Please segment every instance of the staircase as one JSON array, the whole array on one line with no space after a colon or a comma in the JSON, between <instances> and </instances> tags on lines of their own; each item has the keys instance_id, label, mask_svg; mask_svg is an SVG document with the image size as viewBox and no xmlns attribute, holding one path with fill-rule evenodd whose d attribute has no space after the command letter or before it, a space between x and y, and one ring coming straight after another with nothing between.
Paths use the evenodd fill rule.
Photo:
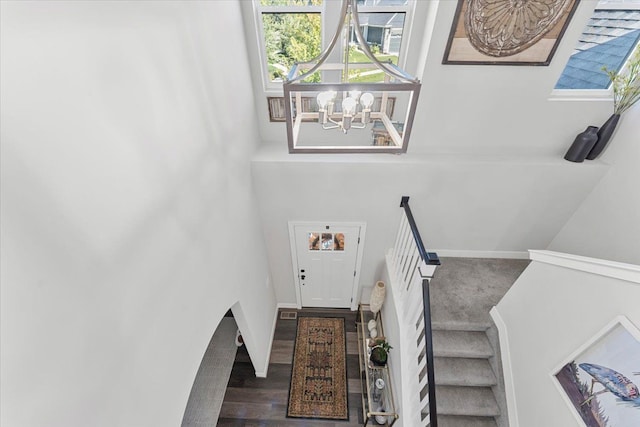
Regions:
<instances>
[{"instance_id":1,"label":"staircase","mask_svg":"<svg viewBox=\"0 0 640 427\"><path fill-rule=\"evenodd\" d=\"M438 426L443 427L508 427L503 382L499 377L501 373L497 342L490 317L489 310L500 300L527 265L528 260L461 258L441 258L441 263L430 285L432 314L434 361L438 417Z\"/></svg>"}]
</instances>

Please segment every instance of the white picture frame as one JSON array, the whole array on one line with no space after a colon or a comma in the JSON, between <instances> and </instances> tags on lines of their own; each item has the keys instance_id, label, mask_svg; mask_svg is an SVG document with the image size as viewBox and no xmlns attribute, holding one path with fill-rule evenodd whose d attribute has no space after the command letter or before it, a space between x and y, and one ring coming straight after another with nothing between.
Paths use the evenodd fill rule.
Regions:
<instances>
[{"instance_id":1,"label":"white picture frame","mask_svg":"<svg viewBox=\"0 0 640 427\"><path fill-rule=\"evenodd\" d=\"M581 427L616 427L640 425L640 330L627 318L621 315L615 318L556 367L551 373L552 380Z\"/></svg>"}]
</instances>

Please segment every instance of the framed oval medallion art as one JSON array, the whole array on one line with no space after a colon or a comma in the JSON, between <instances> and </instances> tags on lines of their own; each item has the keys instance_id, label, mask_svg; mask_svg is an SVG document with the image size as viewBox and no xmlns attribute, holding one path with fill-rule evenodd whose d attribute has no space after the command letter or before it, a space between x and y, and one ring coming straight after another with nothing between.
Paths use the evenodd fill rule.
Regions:
<instances>
[{"instance_id":1,"label":"framed oval medallion art","mask_svg":"<svg viewBox=\"0 0 640 427\"><path fill-rule=\"evenodd\" d=\"M567 26L577 6L577 0L459 0L443 61L444 64L523 65L548 65Z\"/></svg>"}]
</instances>

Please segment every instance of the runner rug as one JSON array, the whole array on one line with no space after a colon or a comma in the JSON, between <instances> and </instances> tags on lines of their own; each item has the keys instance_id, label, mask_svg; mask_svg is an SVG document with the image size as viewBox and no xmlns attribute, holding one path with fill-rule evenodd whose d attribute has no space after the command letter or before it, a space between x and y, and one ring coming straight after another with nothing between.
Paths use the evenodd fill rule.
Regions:
<instances>
[{"instance_id":1,"label":"runner rug","mask_svg":"<svg viewBox=\"0 0 640 427\"><path fill-rule=\"evenodd\" d=\"M288 417L348 420L346 365L346 345L344 323L344 318L325 318L299 317L298 322L294 351L292 374L287 414Z\"/></svg>"}]
</instances>

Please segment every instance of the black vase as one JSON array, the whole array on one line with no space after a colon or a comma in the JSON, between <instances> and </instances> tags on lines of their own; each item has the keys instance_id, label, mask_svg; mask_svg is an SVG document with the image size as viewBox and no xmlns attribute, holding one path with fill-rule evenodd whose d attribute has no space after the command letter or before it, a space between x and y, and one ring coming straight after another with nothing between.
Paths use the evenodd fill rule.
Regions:
<instances>
[{"instance_id":1,"label":"black vase","mask_svg":"<svg viewBox=\"0 0 640 427\"><path fill-rule=\"evenodd\" d=\"M374 347L372 350L370 357L371 362L376 366L385 366L387 362L387 353L383 348L379 347Z\"/></svg>"},{"instance_id":2,"label":"black vase","mask_svg":"<svg viewBox=\"0 0 640 427\"><path fill-rule=\"evenodd\" d=\"M573 162L583 162L584 160L591 151L598 140L598 136L597 134L598 128L594 126L588 126L586 130L577 135L573 143L565 155L563 159Z\"/></svg>"},{"instance_id":3,"label":"black vase","mask_svg":"<svg viewBox=\"0 0 640 427\"><path fill-rule=\"evenodd\" d=\"M612 114L609 118L602 126L597 133L598 139L596 143L588 154L586 158L592 160L598 157L602 152L606 146L616 128L618 122L621 114Z\"/></svg>"}]
</instances>

